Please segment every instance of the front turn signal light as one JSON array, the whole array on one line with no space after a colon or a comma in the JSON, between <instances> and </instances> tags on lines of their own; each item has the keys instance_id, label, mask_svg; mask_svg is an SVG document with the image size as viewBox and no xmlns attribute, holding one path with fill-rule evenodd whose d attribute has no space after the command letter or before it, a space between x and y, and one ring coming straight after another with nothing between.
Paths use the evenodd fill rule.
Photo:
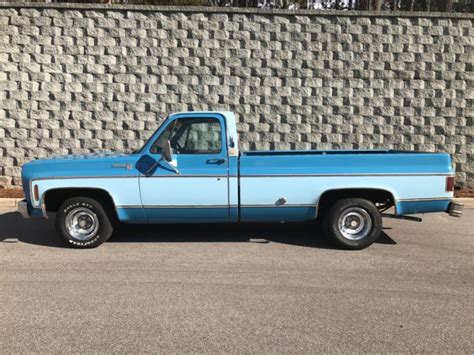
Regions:
<instances>
[{"instance_id":1,"label":"front turn signal light","mask_svg":"<svg viewBox=\"0 0 474 355\"><path fill-rule=\"evenodd\" d=\"M38 185L34 185L34 193L33 198L34 196L35 201L39 201L39 190Z\"/></svg>"}]
</instances>

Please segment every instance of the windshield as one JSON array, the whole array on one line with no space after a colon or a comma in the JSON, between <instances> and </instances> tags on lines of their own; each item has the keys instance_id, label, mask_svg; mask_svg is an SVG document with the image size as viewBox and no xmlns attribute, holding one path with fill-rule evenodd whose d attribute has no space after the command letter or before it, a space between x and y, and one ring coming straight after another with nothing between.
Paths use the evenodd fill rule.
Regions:
<instances>
[{"instance_id":1,"label":"windshield","mask_svg":"<svg viewBox=\"0 0 474 355\"><path fill-rule=\"evenodd\" d=\"M136 154L141 153L148 144L152 139L155 135L157 131L161 128L162 125L166 124L167 120L168 120L169 116L167 116L160 126L156 129L146 141L141 147L137 149L132 151L132 154Z\"/></svg>"}]
</instances>

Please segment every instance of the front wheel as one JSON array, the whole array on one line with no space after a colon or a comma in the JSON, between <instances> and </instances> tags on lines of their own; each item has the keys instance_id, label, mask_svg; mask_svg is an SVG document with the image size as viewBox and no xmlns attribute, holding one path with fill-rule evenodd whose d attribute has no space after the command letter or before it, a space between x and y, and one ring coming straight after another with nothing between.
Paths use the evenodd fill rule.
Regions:
<instances>
[{"instance_id":1,"label":"front wheel","mask_svg":"<svg viewBox=\"0 0 474 355\"><path fill-rule=\"evenodd\" d=\"M357 250L365 248L372 244L379 237L382 227L382 218L378 210L372 202L364 199L356 198L349 198L337 201L325 217L324 222L326 232L329 238L339 246L348 249Z\"/></svg>"},{"instance_id":2,"label":"front wheel","mask_svg":"<svg viewBox=\"0 0 474 355\"><path fill-rule=\"evenodd\" d=\"M108 240L112 234L113 228L109 218L102 205L93 199L85 197L75 197L67 200L62 204L57 213L56 218L56 229L58 233L67 244L73 247L80 248L91 248L96 247Z\"/></svg>"}]
</instances>

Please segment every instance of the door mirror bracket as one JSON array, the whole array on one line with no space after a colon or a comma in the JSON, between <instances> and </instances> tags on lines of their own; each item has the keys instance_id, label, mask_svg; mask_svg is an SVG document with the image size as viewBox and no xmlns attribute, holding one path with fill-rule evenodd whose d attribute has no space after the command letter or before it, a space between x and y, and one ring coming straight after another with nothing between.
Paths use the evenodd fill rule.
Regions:
<instances>
[{"instance_id":1,"label":"door mirror bracket","mask_svg":"<svg viewBox=\"0 0 474 355\"><path fill-rule=\"evenodd\" d=\"M176 166L176 161L173 159L173 155L170 142L171 141L167 140L166 141L162 148L162 153L160 159L157 160L147 171L147 175L153 174L152 173L152 172L159 164L162 161L166 162L169 167L177 174L179 175L180 173Z\"/></svg>"}]
</instances>

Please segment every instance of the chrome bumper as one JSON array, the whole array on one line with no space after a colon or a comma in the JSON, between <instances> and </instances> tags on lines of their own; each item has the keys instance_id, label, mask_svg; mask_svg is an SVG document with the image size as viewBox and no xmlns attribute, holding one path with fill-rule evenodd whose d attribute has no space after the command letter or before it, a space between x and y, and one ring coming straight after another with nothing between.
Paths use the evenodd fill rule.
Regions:
<instances>
[{"instance_id":1,"label":"chrome bumper","mask_svg":"<svg viewBox=\"0 0 474 355\"><path fill-rule=\"evenodd\" d=\"M457 217L461 217L463 212L464 205L462 203L456 202L451 202L449 206L448 213L450 216Z\"/></svg>"},{"instance_id":2,"label":"chrome bumper","mask_svg":"<svg viewBox=\"0 0 474 355\"><path fill-rule=\"evenodd\" d=\"M17 202L17 211L25 218L30 218L30 216L29 214L26 200L22 200Z\"/></svg>"}]
</instances>

